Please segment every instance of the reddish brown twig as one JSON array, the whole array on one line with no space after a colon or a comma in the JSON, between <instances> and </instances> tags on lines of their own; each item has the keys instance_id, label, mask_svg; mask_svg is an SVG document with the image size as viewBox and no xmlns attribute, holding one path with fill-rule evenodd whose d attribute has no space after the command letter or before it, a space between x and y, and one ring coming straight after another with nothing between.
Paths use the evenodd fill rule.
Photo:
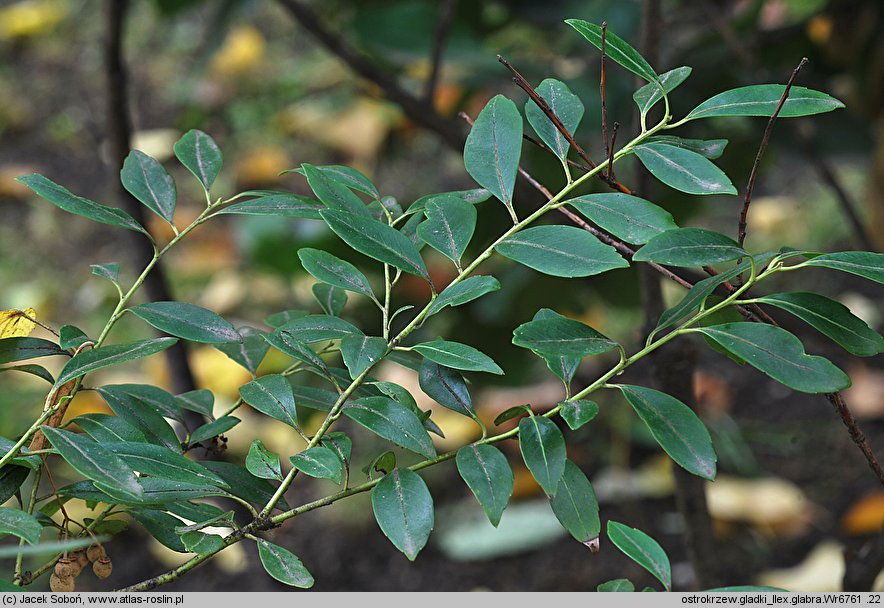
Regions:
<instances>
[{"instance_id":1,"label":"reddish brown twig","mask_svg":"<svg viewBox=\"0 0 884 608\"><path fill-rule=\"evenodd\" d=\"M613 161L615 144L618 130L620 126L618 122L614 122L613 127L610 144L610 148L608 149L607 168L606 173L609 179L615 180L614 174Z\"/></svg>"},{"instance_id":2,"label":"reddish brown twig","mask_svg":"<svg viewBox=\"0 0 884 608\"><path fill-rule=\"evenodd\" d=\"M742 247L746 238L748 213L751 203L751 199L761 160L766 148L775 122L787 99L793 83L803 66L808 62L806 57L801 59L798 65L793 71L786 85L778 104L770 118L765 129L749 178L739 221L738 232L738 243Z\"/></svg>"},{"instance_id":3,"label":"reddish brown twig","mask_svg":"<svg viewBox=\"0 0 884 608\"><path fill-rule=\"evenodd\" d=\"M599 86L600 92L603 144L606 156L610 159L613 153L613 142L608 142L608 121L606 99L606 32L607 24L604 20L601 26L601 45L600 49L601 53L600 68L600 82ZM608 177L611 177L611 163L609 160L607 171Z\"/></svg>"},{"instance_id":4,"label":"reddish brown twig","mask_svg":"<svg viewBox=\"0 0 884 608\"><path fill-rule=\"evenodd\" d=\"M856 419L846 405L840 392L825 394L826 399L832 404L845 426L847 427L849 435L852 440L863 453L870 467L876 475L881 483L884 484L884 470L878 461L867 440L858 425Z\"/></svg>"}]
</instances>

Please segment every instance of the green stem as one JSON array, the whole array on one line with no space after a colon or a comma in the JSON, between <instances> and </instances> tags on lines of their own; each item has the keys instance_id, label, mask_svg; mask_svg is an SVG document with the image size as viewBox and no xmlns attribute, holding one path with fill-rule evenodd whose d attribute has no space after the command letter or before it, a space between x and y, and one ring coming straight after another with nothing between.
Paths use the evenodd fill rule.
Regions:
<instances>
[{"instance_id":1,"label":"green stem","mask_svg":"<svg viewBox=\"0 0 884 608\"><path fill-rule=\"evenodd\" d=\"M35 470L33 482L26 511L29 515L33 514L37 500L37 494L42 476L43 468L43 464ZM17 553L13 578L13 583L20 586L22 582L23 553ZM20 538L19 545L20 547L25 544L25 540Z\"/></svg>"}]
</instances>

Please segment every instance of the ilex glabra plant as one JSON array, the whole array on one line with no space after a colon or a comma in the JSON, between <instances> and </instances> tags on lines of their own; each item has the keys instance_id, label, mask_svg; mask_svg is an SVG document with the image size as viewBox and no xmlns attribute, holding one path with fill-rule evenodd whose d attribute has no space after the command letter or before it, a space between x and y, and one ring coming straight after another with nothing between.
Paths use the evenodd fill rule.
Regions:
<instances>
[{"instance_id":1,"label":"ilex glabra plant","mask_svg":"<svg viewBox=\"0 0 884 608\"><path fill-rule=\"evenodd\" d=\"M31 426L3 441L0 482L3 502L18 501L0 510L0 531L20 539L0 554L17 558L6 588L25 586L52 569L68 589L83 567L78 550L90 544L102 574L110 574L111 537L131 518L171 550L193 555L180 566L125 589L146 590L171 582L236 542L253 542L266 572L286 584L307 589L314 581L297 555L261 535L302 514L367 491L381 531L410 559L416 559L434 527L433 498L419 471L451 459L493 525L498 525L513 489L513 472L498 443L516 440L527 467L548 496L552 512L576 540L600 551L601 526L595 493L583 470L567 458L560 417L571 430L589 423L599 411L592 394L605 390L619 392L675 463L703 479L715 479L717 459L706 427L690 408L667 393L618 380L630 366L672 340L696 334L787 387L807 393L834 393L850 385L850 378L826 358L806 354L798 337L774 325L746 322L716 323L717 313L736 306L771 306L790 312L859 357L881 353L884 339L845 307L813 292L752 296L749 291L783 273L818 266L884 282L883 256L866 252L817 253L786 248L775 252L749 252L731 238L710 230L677 226L668 211L628 193L580 194L581 186L604 171L610 180L617 161L634 154L661 182L686 194L737 194L729 178L711 161L722 154L727 141L684 139L671 133L689 122L715 116L805 116L838 109L843 104L822 92L778 85L750 86L722 92L676 121L670 114L669 96L691 71L685 66L659 75L630 45L609 32L605 41L607 57L649 82L635 93L642 128L604 163L574 177L569 152L584 105L563 83L549 78L538 89L550 112L528 105L525 114L537 136L561 162L567 183L538 208L525 211L513 198L523 139L523 117L514 103L501 95L492 99L476 119L463 153L466 169L482 188L425 196L404 209L353 168L304 164L299 168L316 198L275 191L248 191L224 199L211 191L222 165L222 154L208 134L192 130L174 145L175 155L205 190L207 206L189 226L175 226L176 184L160 163L134 150L120 173L125 188L172 227L174 238L162 245L125 212L83 198L37 174L18 178L36 194L64 210L102 223L142 233L156 247L154 257L130 286L119 282L117 264L94 265L93 272L115 288L120 301L104 326L94 333L66 325L54 341L18 335L0 340L0 364L51 356L68 358L57 377L33 363L3 368L37 373L52 385ZM495 253L542 273L562 277L590 277L631 264L611 242L638 248L630 260L674 268L719 266L719 273L694 285L680 302L665 312L645 344L634 353L587 325L544 307L513 330L513 345L533 351L564 384L567 398L543 415L521 405L502 414L494 424L518 418L517 427L499 433L485 428L476 413L464 372L505 373L497 363L475 347L426 334L427 320L501 288L495 277L476 273ZM155 264L201 224L224 215L252 215L320 221L352 249L377 262L362 268L319 249L300 249L301 264L318 281L313 288L321 312L285 311L267 317L265 329L237 328L212 311L180 301L133 304L134 296ZM214 345L254 375L270 347L291 358L283 372L262 376L240 387L240 400L219 414L207 389L175 396L155 386L131 384L95 387L114 415L90 413L62 422L65 409L90 373L162 351L179 339ZM438 454L429 434L439 429L404 387L372 376L379 363L387 359L417 371L422 389L442 406L474 420L481 428L481 440ZM256 437L242 463L197 459L223 435L239 432L235 410L244 404L291 427L307 445L296 453L273 453ZM663 549L645 533L618 522L607 522L607 539L671 588L670 564ZM337 425L342 417L402 449L385 453L365 469L383 474L362 479L350 459L354 440ZM476 205L493 197L506 206L513 224L474 256L467 256L477 220ZM170 336L120 344L109 340L117 321L129 313ZM422 307L396 306L397 286L405 273L428 282L432 295ZM367 299L380 313L375 327L359 327L339 316L350 294ZM296 507L288 502L292 484L311 483L309 478L331 480L340 490ZM457 275L446 285L434 285L421 251L427 245L449 259ZM614 364L590 384L574 386L575 371L583 359L609 353ZM591 230L543 223L550 211L566 208ZM49 472L63 460L84 479L56 488ZM596 46L602 46L603 28L583 21L568 22ZM94 515L82 521L69 516L65 504L83 500ZM55 549L54 559L26 571L25 557ZM295 374L304 370L320 377L326 388L296 384ZM629 589L632 583L622 579L603 584L600 589ZM204 425L188 426L185 411L202 416ZM724 299L709 298L725 282L732 287ZM652 125L651 111L663 105L662 117ZM230 508L239 505L249 514L243 518ZM52 490L40 494L44 475Z\"/></svg>"}]
</instances>

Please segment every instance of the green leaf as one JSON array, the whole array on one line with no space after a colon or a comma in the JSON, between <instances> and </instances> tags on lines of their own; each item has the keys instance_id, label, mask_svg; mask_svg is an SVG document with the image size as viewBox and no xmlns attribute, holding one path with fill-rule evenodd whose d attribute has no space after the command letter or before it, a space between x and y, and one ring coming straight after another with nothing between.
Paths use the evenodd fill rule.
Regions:
<instances>
[{"instance_id":1,"label":"green leaf","mask_svg":"<svg viewBox=\"0 0 884 608\"><path fill-rule=\"evenodd\" d=\"M494 426L498 426L505 422L516 418L522 415L532 415L532 411L529 405L517 405L506 409L495 418L493 422Z\"/></svg>"},{"instance_id":2,"label":"green leaf","mask_svg":"<svg viewBox=\"0 0 884 608\"><path fill-rule=\"evenodd\" d=\"M460 370L486 372L501 375L505 372L489 357L471 346L438 338L434 340L416 345L412 349L431 361L447 367Z\"/></svg>"},{"instance_id":3,"label":"green leaf","mask_svg":"<svg viewBox=\"0 0 884 608\"><path fill-rule=\"evenodd\" d=\"M280 327L270 336L276 336L281 333L286 332L299 342L309 343L339 339L354 336L358 337L363 335L360 330L348 322L338 317L327 315L309 315L292 320ZM275 345L269 336L268 341Z\"/></svg>"},{"instance_id":4,"label":"green leaf","mask_svg":"<svg viewBox=\"0 0 884 608\"><path fill-rule=\"evenodd\" d=\"M345 291L336 287L322 283L317 283L312 286L312 291L315 298L324 312L329 315L335 316L339 316L348 301L348 297Z\"/></svg>"},{"instance_id":5,"label":"green leaf","mask_svg":"<svg viewBox=\"0 0 884 608\"><path fill-rule=\"evenodd\" d=\"M803 263L802 266L816 266L829 268L853 274L880 283L884 283L884 254L864 251L848 251L825 254L815 257Z\"/></svg>"},{"instance_id":6,"label":"green leaf","mask_svg":"<svg viewBox=\"0 0 884 608\"><path fill-rule=\"evenodd\" d=\"M329 178L324 172L309 164L305 163L301 166L311 188L316 196L327 208L365 218L371 218L371 214L365 203L347 187L336 181Z\"/></svg>"},{"instance_id":7,"label":"green leaf","mask_svg":"<svg viewBox=\"0 0 884 608\"><path fill-rule=\"evenodd\" d=\"M121 384L117 385L107 385L102 389L116 391L120 393L137 399L151 407L163 417L175 420L184 423L182 411L178 402L173 395L164 390L152 385L136 384Z\"/></svg>"},{"instance_id":8,"label":"green leaf","mask_svg":"<svg viewBox=\"0 0 884 608\"><path fill-rule=\"evenodd\" d=\"M165 546L174 551L181 553L188 552L178 534L172 532L175 528L184 524L181 520L166 512L152 509L129 509L129 514L139 523L158 541Z\"/></svg>"},{"instance_id":9,"label":"green leaf","mask_svg":"<svg viewBox=\"0 0 884 608\"><path fill-rule=\"evenodd\" d=\"M506 458L502 452L493 446L482 444L470 444L459 449L456 455L456 463L459 474L473 493L485 512L493 526L497 527L513 491L514 483L514 476Z\"/></svg>"},{"instance_id":10,"label":"green leaf","mask_svg":"<svg viewBox=\"0 0 884 608\"><path fill-rule=\"evenodd\" d=\"M64 325L59 330L59 347L63 349L75 349L91 339L81 330L73 325Z\"/></svg>"},{"instance_id":11,"label":"green leaf","mask_svg":"<svg viewBox=\"0 0 884 608\"><path fill-rule=\"evenodd\" d=\"M692 151L705 157L711 160L721 157L728 143L726 139L703 140L695 139L687 139L675 136L661 135L650 136L646 141L649 143L662 143Z\"/></svg>"},{"instance_id":12,"label":"green leaf","mask_svg":"<svg viewBox=\"0 0 884 608\"><path fill-rule=\"evenodd\" d=\"M564 471L560 479L555 496L550 499L550 505L556 517L565 529L578 541L587 545L598 538L601 528L598 502L591 484L581 469L570 460L566 460Z\"/></svg>"},{"instance_id":13,"label":"green leaf","mask_svg":"<svg viewBox=\"0 0 884 608\"><path fill-rule=\"evenodd\" d=\"M449 286L442 291L431 304L426 317L434 315L447 306L455 307L467 303L493 291L500 290L500 284L494 277L485 275L476 275L468 278L454 285Z\"/></svg>"},{"instance_id":14,"label":"green leaf","mask_svg":"<svg viewBox=\"0 0 884 608\"><path fill-rule=\"evenodd\" d=\"M214 344L215 348L224 353L231 359L243 367L255 377L258 368L269 350L269 345L263 332L250 327L244 327L237 330L241 340L228 342L223 344Z\"/></svg>"},{"instance_id":15,"label":"green leaf","mask_svg":"<svg viewBox=\"0 0 884 608\"><path fill-rule=\"evenodd\" d=\"M633 94L633 98L642 116L646 115L649 110L658 102L663 98L664 90L667 95L673 90L685 81L692 71L692 67L682 66L659 75L659 82L650 82L639 89Z\"/></svg>"},{"instance_id":16,"label":"green leaf","mask_svg":"<svg viewBox=\"0 0 884 608\"><path fill-rule=\"evenodd\" d=\"M599 584L596 590L598 592L634 592L635 590L633 583L627 579L619 578L621 579L615 579Z\"/></svg>"},{"instance_id":17,"label":"green leaf","mask_svg":"<svg viewBox=\"0 0 884 608\"><path fill-rule=\"evenodd\" d=\"M258 537L256 541L260 560L266 572L275 579L287 585L299 588L311 588L314 583L314 578L296 555L284 548Z\"/></svg>"},{"instance_id":18,"label":"green leaf","mask_svg":"<svg viewBox=\"0 0 884 608\"><path fill-rule=\"evenodd\" d=\"M658 179L665 184L677 190L691 194L701 195L714 194L737 194L737 190L725 173L705 157L693 151L666 143L654 142L640 144L633 149L635 153L646 168Z\"/></svg>"},{"instance_id":19,"label":"green leaf","mask_svg":"<svg viewBox=\"0 0 884 608\"><path fill-rule=\"evenodd\" d=\"M350 167L338 165L314 166L310 166L319 172L328 179L351 189L360 191L370 196L376 200L380 200L380 194L372 182L363 174L357 170ZM299 168L294 171L306 176L306 172L304 168Z\"/></svg>"},{"instance_id":20,"label":"green leaf","mask_svg":"<svg viewBox=\"0 0 884 608\"><path fill-rule=\"evenodd\" d=\"M777 381L795 390L810 393L830 393L842 390L850 386L850 378L841 370L825 358L804 353L803 346L798 338L782 328L765 324L747 323L731 323L696 329L751 365Z\"/></svg>"},{"instance_id":21,"label":"green leaf","mask_svg":"<svg viewBox=\"0 0 884 608\"><path fill-rule=\"evenodd\" d=\"M87 478L108 485L126 496L139 500L142 496L143 490L132 470L125 462L100 444L85 436L43 425L41 429L53 446L72 467Z\"/></svg>"},{"instance_id":22,"label":"green leaf","mask_svg":"<svg viewBox=\"0 0 884 608\"><path fill-rule=\"evenodd\" d=\"M432 496L422 478L411 470L404 468L396 468L385 476L373 489L371 493L373 512L382 531L398 549L406 555L410 561L414 560L425 545L434 526L434 513Z\"/></svg>"},{"instance_id":23,"label":"green leaf","mask_svg":"<svg viewBox=\"0 0 884 608\"><path fill-rule=\"evenodd\" d=\"M209 418L213 417L214 396L209 390L203 389L186 392L175 397L177 403L184 409L198 413Z\"/></svg>"},{"instance_id":24,"label":"green leaf","mask_svg":"<svg viewBox=\"0 0 884 608\"><path fill-rule=\"evenodd\" d=\"M554 496L558 489L560 480L564 472L566 456L564 436L554 422L544 417L532 415L519 421L519 444L522 455L527 467L537 482L548 496Z\"/></svg>"},{"instance_id":25,"label":"green leaf","mask_svg":"<svg viewBox=\"0 0 884 608\"><path fill-rule=\"evenodd\" d=\"M525 229L506 239L495 248L500 254L546 274L564 277L581 277L594 275L618 268L628 267L628 262L624 259L611 247L600 242L588 232L576 227L557 225L548 225Z\"/></svg>"},{"instance_id":26,"label":"green leaf","mask_svg":"<svg viewBox=\"0 0 884 608\"><path fill-rule=\"evenodd\" d=\"M735 241L717 232L700 228L677 228L663 233L653 238L634 254L633 260L657 263L683 267L697 267L734 260L748 255Z\"/></svg>"},{"instance_id":27,"label":"green leaf","mask_svg":"<svg viewBox=\"0 0 884 608\"><path fill-rule=\"evenodd\" d=\"M305 270L321 282L338 287L345 290L363 294L374 299L374 295L369 282L365 275L350 263L322 250L307 248L298 249L298 255Z\"/></svg>"},{"instance_id":28,"label":"green leaf","mask_svg":"<svg viewBox=\"0 0 884 608\"><path fill-rule=\"evenodd\" d=\"M557 315L551 318L536 319L518 326L514 331L513 344L549 357L581 358L606 352L617 348L617 343L588 326L580 322Z\"/></svg>"},{"instance_id":29,"label":"green leaf","mask_svg":"<svg viewBox=\"0 0 884 608\"><path fill-rule=\"evenodd\" d=\"M205 554L214 553L220 550L224 545L223 540L219 535L202 533L197 531L192 531L180 535L187 552L199 554Z\"/></svg>"},{"instance_id":30,"label":"green leaf","mask_svg":"<svg viewBox=\"0 0 884 608\"><path fill-rule=\"evenodd\" d=\"M610 31L606 31L605 40L605 55L631 72L652 83L656 82L660 78L648 63L632 46ZM601 50L601 36L602 28L598 25L577 19L568 19L564 21L575 29L597 48Z\"/></svg>"},{"instance_id":31,"label":"green leaf","mask_svg":"<svg viewBox=\"0 0 884 608\"><path fill-rule=\"evenodd\" d=\"M0 364L41 357L45 356L64 355L69 356L69 353L63 350L56 344L47 340L39 338L22 337L0 338Z\"/></svg>"},{"instance_id":32,"label":"green leaf","mask_svg":"<svg viewBox=\"0 0 884 608\"><path fill-rule=\"evenodd\" d=\"M417 248L406 236L388 225L375 220L340 211L324 210L320 212L322 217L333 231L353 249L374 259L391 265L404 271L421 277L429 281L429 274Z\"/></svg>"},{"instance_id":33,"label":"green leaf","mask_svg":"<svg viewBox=\"0 0 884 608\"><path fill-rule=\"evenodd\" d=\"M122 184L126 190L149 209L172 225L177 201L177 194L174 180L157 160L138 150L132 150L126 158L120 173Z\"/></svg>"},{"instance_id":34,"label":"green leaf","mask_svg":"<svg viewBox=\"0 0 884 608\"><path fill-rule=\"evenodd\" d=\"M92 270L92 274L104 278L116 285L119 274L120 266L118 263L107 263L105 264L96 264L90 265Z\"/></svg>"},{"instance_id":35,"label":"green leaf","mask_svg":"<svg viewBox=\"0 0 884 608\"><path fill-rule=\"evenodd\" d=\"M299 407L304 407L321 411L329 411L337 401L338 395L335 391L325 389L298 385L292 386L292 388L295 400Z\"/></svg>"},{"instance_id":36,"label":"green leaf","mask_svg":"<svg viewBox=\"0 0 884 608\"><path fill-rule=\"evenodd\" d=\"M488 190L506 206L511 215L515 215L512 198L522 148L522 118L514 103L502 95L497 95L488 102L475 121L468 135L464 150L464 164L467 171L479 185Z\"/></svg>"},{"instance_id":37,"label":"green leaf","mask_svg":"<svg viewBox=\"0 0 884 608\"><path fill-rule=\"evenodd\" d=\"M329 448L338 456L345 467L349 466L352 450L352 441L344 432L333 432L325 435L322 440L321 445Z\"/></svg>"},{"instance_id":38,"label":"green leaf","mask_svg":"<svg viewBox=\"0 0 884 608\"><path fill-rule=\"evenodd\" d=\"M120 416L95 413L91 413L78 416L71 421L75 423L96 441L103 444L110 442L126 441L146 443L147 439L143 433Z\"/></svg>"},{"instance_id":39,"label":"green leaf","mask_svg":"<svg viewBox=\"0 0 884 608\"><path fill-rule=\"evenodd\" d=\"M454 196L466 202L473 204L481 203L490 198L491 194L487 189L482 188L448 192L432 194L421 197L412 203L403 213L407 215L422 212L429 203L438 198L446 198Z\"/></svg>"},{"instance_id":40,"label":"green leaf","mask_svg":"<svg viewBox=\"0 0 884 608\"><path fill-rule=\"evenodd\" d=\"M282 480L281 468L279 455L268 450L260 439L255 439L251 444L245 461L246 469L253 475L260 478L267 479Z\"/></svg>"},{"instance_id":41,"label":"green leaf","mask_svg":"<svg viewBox=\"0 0 884 608\"><path fill-rule=\"evenodd\" d=\"M308 316L309 312L304 310L286 310L269 315L265 319L265 323L271 327L276 328L281 327L294 320Z\"/></svg>"},{"instance_id":42,"label":"green leaf","mask_svg":"<svg viewBox=\"0 0 884 608\"><path fill-rule=\"evenodd\" d=\"M661 233L678 227L668 211L646 200L634 196L621 193L604 193L587 195L566 201L573 207L592 222L626 242L636 244L642 244Z\"/></svg>"},{"instance_id":43,"label":"green leaf","mask_svg":"<svg viewBox=\"0 0 884 608\"><path fill-rule=\"evenodd\" d=\"M340 346L341 354L344 362L350 373L350 377L354 379L382 359L386 353L388 348L386 340L380 337L354 336L342 339Z\"/></svg>"},{"instance_id":44,"label":"green leaf","mask_svg":"<svg viewBox=\"0 0 884 608\"><path fill-rule=\"evenodd\" d=\"M120 209L106 206L76 195L45 177L38 174L30 174L14 178L25 185L42 198L65 211L101 223L131 230L147 235L147 231L127 213Z\"/></svg>"},{"instance_id":45,"label":"green leaf","mask_svg":"<svg viewBox=\"0 0 884 608\"><path fill-rule=\"evenodd\" d=\"M202 131L193 129L189 131L173 145L173 151L180 162L186 168L199 180L206 192L211 188L220 171L223 161L222 153L212 138Z\"/></svg>"},{"instance_id":46,"label":"green leaf","mask_svg":"<svg viewBox=\"0 0 884 608\"><path fill-rule=\"evenodd\" d=\"M0 507L0 534L11 534L20 538L30 544L34 544L38 542L43 528L39 521L31 515L18 508Z\"/></svg>"},{"instance_id":47,"label":"green leaf","mask_svg":"<svg viewBox=\"0 0 884 608\"><path fill-rule=\"evenodd\" d=\"M231 342L242 342L243 338L237 331L235 327L214 312L192 304L169 301L167 302L155 302L133 306L129 310L134 314L157 329L175 336L192 341L213 344L223 344Z\"/></svg>"},{"instance_id":48,"label":"green leaf","mask_svg":"<svg viewBox=\"0 0 884 608\"><path fill-rule=\"evenodd\" d=\"M584 114L584 106L580 98L572 93L566 84L554 79L544 79L536 89L537 93L542 97L560 120L570 134L574 134ZM540 138L553 152L563 162L567 157L570 144L541 109L530 99L525 106L525 114L529 123Z\"/></svg>"},{"instance_id":49,"label":"green leaf","mask_svg":"<svg viewBox=\"0 0 884 608\"><path fill-rule=\"evenodd\" d=\"M164 504L212 496L229 496L229 492L215 486L197 485L160 478L145 477L138 480L143 492L142 498L136 499L111 486L86 480L60 488L58 494L82 499L87 501L136 505L145 505Z\"/></svg>"},{"instance_id":50,"label":"green leaf","mask_svg":"<svg viewBox=\"0 0 884 608\"><path fill-rule=\"evenodd\" d=\"M54 389L74 379L96 370L115 365L159 352L168 348L177 342L176 338L163 337L118 345L106 346L82 352L69 360L62 369L57 378Z\"/></svg>"},{"instance_id":51,"label":"green leaf","mask_svg":"<svg viewBox=\"0 0 884 608\"><path fill-rule=\"evenodd\" d=\"M625 554L656 577L664 586L667 590L671 590L671 569L669 560L665 552L656 541L642 531L610 520L607 525L607 534L612 543Z\"/></svg>"},{"instance_id":52,"label":"green leaf","mask_svg":"<svg viewBox=\"0 0 884 608\"><path fill-rule=\"evenodd\" d=\"M55 380L49 371L39 365L33 364L25 364L23 365L13 366L2 368L0 368L0 373L7 371L18 371L31 374L44 380L51 384L54 384Z\"/></svg>"},{"instance_id":53,"label":"green leaf","mask_svg":"<svg viewBox=\"0 0 884 608\"><path fill-rule=\"evenodd\" d=\"M424 359L419 370L419 384L421 389L430 397L444 407L469 417L476 418L467 384L460 373L450 368L436 363L428 359Z\"/></svg>"},{"instance_id":54,"label":"green leaf","mask_svg":"<svg viewBox=\"0 0 884 608\"><path fill-rule=\"evenodd\" d=\"M221 511L215 507L208 505L199 505L203 507L208 506L212 510L214 514L200 514L196 516L197 521L195 523L181 526L175 526L174 531L180 535L188 533L186 532L198 531L217 524L231 524L235 523L235 512L231 510L229 511ZM184 506L184 510L179 508L174 510L177 515L184 516L183 511L195 506L193 503L184 503L175 506L178 507ZM205 519L201 518L208 517Z\"/></svg>"},{"instance_id":55,"label":"green leaf","mask_svg":"<svg viewBox=\"0 0 884 608\"><path fill-rule=\"evenodd\" d=\"M416 414L406 406L386 397L366 397L347 404L343 410L345 415L374 433L400 446L429 458L434 458L437 454L430 438Z\"/></svg>"},{"instance_id":56,"label":"green leaf","mask_svg":"<svg viewBox=\"0 0 884 608\"><path fill-rule=\"evenodd\" d=\"M23 466L14 466L10 464L4 467L0 472L0 500L4 503L19 492L19 489L25 481L30 476L30 469Z\"/></svg>"},{"instance_id":57,"label":"green leaf","mask_svg":"<svg viewBox=\"0 0 884 608\"><path fill-rule=\"evenodd\" d=\"M785 86L776 84L746 86L726 91L716 95L700 104L687 115L685 120L718 116L754 116L769 117L773 115L785 90ZM813 115L827 112L844 107L842 102L824 93L798 86L790 87L789 95L777 117L783 118Z\"/></svg>"},{"instance_id":58,"label":"green leaf","mask_svg":"<svg viewBox=\"0 0 884 608\"><path fill-rule=\"evenodd\" d=\"M342 461L336 453L328 447L316 446L294 455L290 459L291 463L299 470L308 475L315 478L326 479L331 479L335 484L340 484L342 480Z\"/></svg>"},{"instance_id":59,"label":"green leaf","mask_svg":"<svg viewBox=\"0 0 884 608\"><path fill-rule=\"evenodd\" d=\"M577 400L573 401L566 401L559 404L561 417L573 431L578 429L596 417L600 410L598 404L589 400Z\"/></svg>"},{"instance_id":60,"label":"green leaf","mask_svg":"<svg viewBox=\"0 0 884 608\"><path fill-rule=\"evenodd\" d=\"M384 476L394 469L395 469L397 461L395 453L391 451L384 451L376 457L365 467L363 467L362 471L371 478L374 473L379 473Z\"/></svg>"},{"instance_id":61,"label":"green leaf","mask_svg":"<svg viewBox=\"0 0 884 608\"><path fill-rule=\"evenodd\" d=\"M266 480L256 478L243 467L232 463L217 461L207 461L202 464L221 477L230 487L233 494L245 499L254 504L265 505L275 495L276 487ZM291 508L285 500L281 499L274 508L281 510L287 510Z\"/></svg>"},{"instance_id":62,"label":"green leaf","mask_svg":"<svg viewBox=\"0 0 884 608\"><path fill-rule=\"evenodd\" d=\"M105 386L98 389L99 393L114 413L125 421L139 430L149 442L164 446L176 452L181 452L180 442L174 430L160 413L149 403L123 389L113 386Z\"/></svg>"},{"instance_id":63,"label":"green leaf","mask_svg":"<svg viewBox=\"0 0 884 608\"><path fill-rule=\"evenodd\" d=\"M644 387L632 385L618 385L624 396L647 426L656 441L677 464L686 470L705 479L714 480L716 473L716 465L717 457L713 449L710 436L705 426L690 407L668 394Z\"/></svg>"},{"instance_id":64,"label":"green leaf","mask_svg":"<svg viewBox=\"0 0 884 608\"><path fill-rule=\"evenodd\" d=\"M206 441L222 434L228 431L240 423L240 419L233 416L223 416L213 421L205 424L199 427L192 432L189 438L189 444L192 445Z\"/></svg>"},{"instance_id":65,"label":"green leaf","mask_svg":"<svg viewBox=\"0 0 884 608\"><path fill-rule=\"evenodd\" d=\"M884 352L884 338L870 327L841 303L815 293L796 292L771 295L757 298L758 302L768 304L787 311L806 322L839 344L852 354L859 356L873 356Z\"/></svg>"},{"instance_id":66,"label":"green leaf","mask_svg":"<svg viewBox=\"0 0 884 608\"><path fill-rule=\"evenodd\" d=\"M317 220L321 219L319 211L324 208L322 204L312 198L291 193L279 192L270 192L261 196L225 207L215 212L214 215L232 214L237 215L262 216L270 216Z\"/></svg>"},{"instance_id":67,"label":"green leaf","mask_svg":"<svg viewBox=\"0 0 884 608\"><path fill-rule=\"evenodd\" d=\"M331 372L324 360L311 348L304 343L294 338L294 333L287 330L280 329L272 334L264 336L265 340L283 353L299 360L305 363L318 371L322 375L327 378L332 378Z\"/></svg>"},{"instance_id":68,"label":"green leaf","mask_svg":"<svg viewBox=\"0 0 884 608\"><path fill-rule=\"evenodd\" d=\"M459 269L463 254L473 235L476 224L477 212L473 205L453 196L446 198L438 198L428 203L425 210L426 220L417 227L417 234L422 240L454 262Z\"/></svg>"},{"instance_id":69,"label":"green leaf","mask_svg":"<svg viewBox=\"0 0 884 608\"><path fill-rule=\"evenodd\" d=\"M145 443L138 443L126 441L114 441L110 442L102 442L102 445L126 463L132 469L142 474L196 485L215 485L222 488L228 487L224 480L197 463L192 461L180 454L161 446Z\"/></svg>"}]
</instances>

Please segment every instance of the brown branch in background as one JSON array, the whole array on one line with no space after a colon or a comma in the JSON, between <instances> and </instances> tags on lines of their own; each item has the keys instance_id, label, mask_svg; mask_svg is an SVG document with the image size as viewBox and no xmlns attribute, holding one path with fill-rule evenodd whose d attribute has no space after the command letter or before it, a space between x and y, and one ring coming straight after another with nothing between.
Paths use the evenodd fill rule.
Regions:
<instances>
[{"instance_id":1,"label":"brown branch in background","mask_svg":"<svg viewBox=\"0 0 884 608\"><path fill-rule=\"evenodd\" d=\"M109 166L117 176L129 151L132 131L129 114L128 79L123 56L123 36L129 5L129 0L107 0L105 12L107 20L104 53L107 93L107 134L109 146ZM195 388L195 383L187 357L187 350L182 340L165 351L171 386L175 393L187 392ZM172 301L162 264L157 264L144 282L144 288L148 298L153 301ZM124 208L139 224L146 226L148 219L143 206L121 186L119 179L115 179L118 199ZM126 231L132 237L131 248L133 263L140 268L146 267L153 258L153 249L138 233ZM190 422L202 424L203 418L196 415Z\"/></svg>"},{"instance_id":2,"label":"brown branch in background","mask_svg":"<svg viewBox=\"0 0 884 608\"><path fill-rule=\"evenodd\" d=\"M876 458L866 438L857 423L856 419L845 403L840 392L825 394L826 399L831 403L840 417L844 425L847 427L850 437L863 453L870 467L876 475L882 484L884 484L884 470Z\"/></svg>"},{"instance_id":3,"label":"brown branch in background","mask_svg":"<svg viewBox=\"0 0 884 608\"><path fill-rule=\"evenodd\" d=\"M748 212L751 204L751 199L760 163L768 143L773 127L780 112L785 104L794 81L803 66L807 63L808 59L804 57L793 71L787 83L777 106L766 126L750 175L739 220L738 233L738 243L742 247L746 237Z\"/></svg>"},{"instance_id":4,"label":"brown branch in background","mask_svg":"<svg viewBox=\"0 0 884 608\"><path fill-rule=\"evenodd\" d=\"M599 86L600 92L602 126L603 146L606 156L610 159L613 154L614 143L608 141L608 120L606 100L606 32L607 24L604 20L601 26L601 39L600 82ZM609 159L606 175L611 178L611 163Z\"/></svg>"},{"instance_id":5,"label":"brown branch in background","mask_svg":"<svg viewBox=\"0 0 884 608\"><path fill-rule=\"evenodd\" d=\"M441 68L443 54L446 43L450 25L454 14L456 0L443 0L439 9L439 15L437 21L431 57L431 70L426 83L423 97L423 101L428 105L432 106Z\"/></svg>"},{"instance_id":6,"label":"brown branch in background","mask_svg":"<svg viewBox=\"0 0 884 608\"><path fill-rule=\"evenodd\" d=\"M618 122L614 122L613 127L610 144L610 148L608 150L607 169L606 174L608 178L614 180L614 168L613 159L617 133L620 126Z\"/></svg>"}]
</instances>

